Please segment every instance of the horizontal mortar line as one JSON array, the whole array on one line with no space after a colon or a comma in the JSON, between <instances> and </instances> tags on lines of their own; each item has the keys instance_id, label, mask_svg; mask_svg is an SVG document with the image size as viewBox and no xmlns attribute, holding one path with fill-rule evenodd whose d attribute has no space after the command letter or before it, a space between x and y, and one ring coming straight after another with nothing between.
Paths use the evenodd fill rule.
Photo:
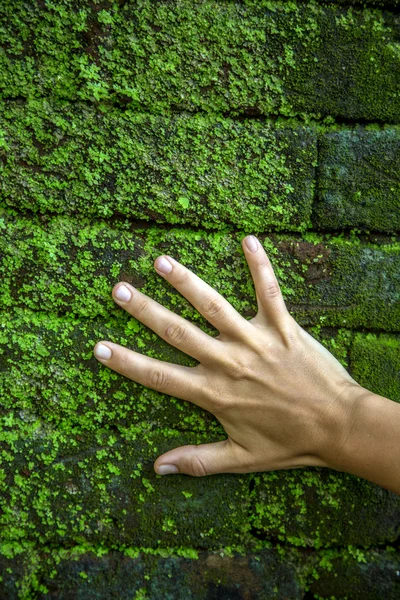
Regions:
<instances>
[{"instance_id":1,"label":"horizontal mortar line","mask_svg":"<svg viewBox=\"0 0 400 600\"><path fill-rule=\"evenodd\" d=\"M42 221L37 225L44 227L52 220L57 218L74 221L79 220L81 224L89 226L103 224L116 231L127 232L135 232L146 231L150 229L159 229L171 231L178 230L201 232L208 235L227 234L243 234L246 228L227 224L220 228L205 228L204 226L181 223L176 224L140 219L130 219L126 216L118 213L109 218L82 215L78 214L69 215L65 213L59 213L51 211L44 213L36 212L30 209L19 210L5 205L0 202L0 208L8 212L10 218L30 218ZM390 232L378 230L362 229L356 226L347 226L340 229L322 229L310 228L300 231L272 228L268 230L250 230L260 235L290 236L301 240L303 236L310 233L320 235L338 236L345 234L341 239L349 239L351 233L356 231L358 238L375 235L385 238L397 237L395 242L400 241L400 231ZM393 243L393 239L388 239L387 244Z\"/></svg>"},{"instance_id":2,"label":"horizontal mortar line","mask_svg":"<svg viewBox=\"0 0 400 600\"><path fill-rule=\"evenodd\" d=\"M300 126L310 127L322 125L328 132L331 128L335 132L335 125L345 125L350 131L360 126L375 125L380 127L400 125L400 120L391 122L380 119L369 120L364 118L356 119L327 115L318 119L310 115L303 118L304 112L298 113L297 115L289 117L279 113L257 114L242 112L237 113L204 111L199 110L195 111L187 109L181 110L172 109L163 113L156 113L143 109L138 108L131 112L135 115L144 115L166 117L177 115L206 116L217 116L222 117L240 122L246 120L257 120L262 122L271 121L284 121L293 122L293 120L298 120ZM108 102L96 102L80 99L76 100L65 97L39 96L35 96L33 100L46 100L55 102L59 101L96 107L102 106L120 110L122 114L131 108L129 103L122 105L120 103ZM9 102L27 102L31 97L2 97L0 94L0 101ZM334 123L325 124L323 121L328 118L334 119Z\"/></svg>"},{"instance_id":3,"label":"horizontal mortar line","mask_svg":"<svg viewBox=\"0 0 400 600\"><path fill-rule=\"evenodd\" d=\"M250 533L257 530L253 527L249 532L251 536L262 541L268 542L270 541L277 546L280 544L290 547L304 553L309 553L311 550L316 552L330 550L337 550L341 552L344 550L348 549L349 546L353 546L353 544L349 544L326 546L321 547L317 549L313 546L308 545L306 546L299 546L291 544L287 544L285 541L281 541L274 535L269 536L265 533L265 538L261 539L262 534ZM385 542L375 543L367 546L361 545L355 546L355 547L366 550L375 550L379 551L380 549L385 550L388 545L400 550L400 536L391 542Z\"/></svg>"},{"instance_id":4,"label":"horizontal mortar line","mask_svg":"<svg viewBox=\"0 0 400 600\"><path fill-rule=\"evenodd\" d=\"M61 311L57 312L48 312L29 308L27 309L17 307L21 312L34 314L43 317L48 317L48 321L55 319L72 323L72 321L79 321L75 325L79 327L80 322L85 325L91 324L95 326L105 327L113 331L121 331L113 325L108 327L106 319L118 319L118 315L114 315L110 314L104 317L104 322L99 315L92 317L81 316L74 313L70 313ZM323 325L319 322L314 324L301 326L304 328L320 327L321 331L325 331L329 332L343 330L356 334L356 333L365 334L371 333L377 335L386 335L396 337L400 337L400 330L388 331L375 328L358 327L357 329L352 329L345 326L335 326ZM20 320L21 316L17 314L13 314L12 308L10 311L0 310L0 317L7 317L8 323ZM151 328L145 325L137 319L144 329L154 332ZM202 324L197 321L190 321L200 327ZM286 301L289 311L291 307L289 303L290 302ZM121 327L126 327L126 324L120 323ZM256 315L256 307L253 314ZM189 318L184 319L189 322ZM171 343L168 345L174 347ZM3 327L0 324L0 329ZM218 333L215 329L216 335Z\"/></svg>"},{"instance_id":5,"label":"horizontal mortar line","mask_svg":"<svg viewBox=\"0 0 400 600\"><path fill-rule=\"evenodd\" d=\"M206 548L197 546L181 546L173 547L169 546L147 547L141 548L134 545L126 545L120 544L118 548L106 548L100 544L91 544L89 548L85 548L85 552L82 556L91 553L95 554L96 549L107 550L107 554L101 556L106 556L112 553L124 556L123 550L134 548L139 550L139 558L141 554L152 554L155 550L175 552L180 549L187 550L196 550L200 554L207 555L222 552L225 548L223 545ZM299 546L291 544L285 541L281 541L271 535L272 550L281 547L289 548L307 555L318 555L327 551L336 549L339 551L347 550L349 546L362 550L380 552L389 546L397 550L397 545L398 541L376 544L369 546L355 546L351 544L340 546L327 546L316 548L312 546ZM77 542L71 541L71 544L59 543L36 544L32 549L43 553L52 553L56 550L72 550L81 546L81 542ZM257 550L250 548L244 557L271 549L267 547ZM20 539L13 540L8 537L4 540L8 543L21 543ZM28 550L32 551L31 543L25 537L29 544ZM162 559L165 557L155 555L156 559ZM32 542L37 542L37 538L32 538ZM400 551L394 554L400 557ZM176 558L185 558L177 555ZM234 557L225 556L229 559ZM232 548L229 544L227 548Z\"/></svg>"}]
</instances>

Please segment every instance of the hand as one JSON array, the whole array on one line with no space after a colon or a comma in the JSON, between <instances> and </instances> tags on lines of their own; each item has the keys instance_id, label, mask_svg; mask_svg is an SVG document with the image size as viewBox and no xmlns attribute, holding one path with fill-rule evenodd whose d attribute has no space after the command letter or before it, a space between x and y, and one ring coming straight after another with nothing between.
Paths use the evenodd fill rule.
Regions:
<instances>
[{"instance_id":1,"label":"hand","mask_svg":"<svg viewBox=\"0 0 400 600\"><path fill-rule=\"evenodd\" d=\"M221 334L213 338L194 325L162 306L127 283L118 283L113 289L114 301L168 342L200 362L199 366L187 367L157 360L108 341L95 344L95 355L105 366L145 386L193 403L210 412L220 421L228 436L226 440L215 443L183 446L167 452L155 460L154 468L159 475L176 472L197 476L228 472L239 473L297 468L304 466L330 466L330 456L339 452L348 435L351 424L349 417L354 391L361 388L327 349L301 328L288 312L270 262L262 246L254 235L242 239L242 245L254 282L258 306L257 316L247 321L215 290L173 258L164 255L155 260L155 270L176 288Z\"/></svg>"}]
</instances>

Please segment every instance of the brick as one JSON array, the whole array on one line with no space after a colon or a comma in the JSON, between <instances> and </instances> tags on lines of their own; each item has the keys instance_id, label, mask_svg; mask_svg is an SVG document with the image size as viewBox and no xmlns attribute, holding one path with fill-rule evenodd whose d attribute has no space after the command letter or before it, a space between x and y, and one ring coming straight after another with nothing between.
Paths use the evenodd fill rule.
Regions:
<instances>
[{"instance_id":1,"label":"brick","mask_svg":"<svg viewBox=\"0 0 400 600\"><path fill-rule=\"evenodd\" d=\"M364 335L357 333L354 337L351 349L350 360L351 368L353 377L364 387L378 394L396 401L400 402L400 337L381 334L371 334Z\"/></svg>"},{"instance_id":2,"label":"brick","mask_svg":"<svg viewBox=\"0 0 400 600\"><path fill-rule=\"evenodd\" d=\"M388 11L309 3L259 2L234 3L190 0L183 5L177 1L131 1L120 6L115 2L108 2L104 8L83 1L65 0L56 7L18 4L9 0L2 4L1 69L0 88L5 98L51 96L64 99L117 104L156 113L183 110L255 115L262 114L333 116L341 118L378 120L390 123L399 122L399 55L397 47L400 17Z\"/></svg>"},{"instance_id":3,"label":"brick","mask_svg":"<svg viewBox=\"0 0 400 600\"><path fill-rule=\"evenodd\" d=\"M313 208L313 224L318 229L342 229L348 227L360 227L375 231L393 232L400 229L400 182L397 175L400 169L400 130L394 127L371 130L361 128L353 130L342 130L321 134L319 138L319 157L317 198Z\"/></svg>"},{"instance_id":4,"label":"brick","mask_svg":"<svg viewBox=\"0 0 400 600\"><path fill-rule=\"evenodd\" d=\"M172 448L196 442L199 437L181 434L172 430L153 431L150 422L141 427L132 427L120 433L117 427L110 429L99 426L94 434L65 421L55 429L40 420L31 412L25 409L22 416L10 412L2 420L2 469L4 476L1 484L2 504L1 527L1 542L23 541L62 546L87 543L113 547L122 545L149 548L175 547L218 548L224 545L248 544L247 499L248 484L245 476L230 474L213 475L211 479L179 475L168 477L154 474L153 464L157 456ZM217 502L220 497L227 498L226 502Z\"/></svg>"},{"instance_id":5,"label":"brick","mask_svg":"<svg viewBox=\"0 0 400 600\"><path fill-rule=\"evenodd\" d=\"M390 600L397 600L400 592L400 560L399 553L388 547L386 550L354 550L352 555L344 551L342 556L330 561L330 568L317 568L318 580L311 585L311 591L317 598L340 598L347 597L356 600L379 600L383 598Z\"/></svg>"},{"instance_id":6,"label":"brick","mask_svg":"<svg viewBox=\"0 0 400 600\"><path fill-rule=\"evenodd\" d=\"M173 311L209 329L211 325L170 285L156 274L153 264L157 256L166 252L181 262L218 291L245 317L254 316L257 309L254 289L240 243L244 235L240 233L210 232L176 228L166 229L154 227L138 229L133 224L121 222L111 224L101 220L93 221L63 217L23 217L3 209L1 214L3 233L0 243L3 259L0 269L0 306L5 310L17 308L94 318L119 317L127 326L128 318L111 298L112 287L120 280L125 280ZM290 311L302 326L321 325L354 329L364 327L396 332L400 331L399 296L400 259L399 244L386 238L375 243L339 236L304 233L302 238L285 235L259 235L271 260Z\"/></svg>"},{"instance_id":7,"label":"brick","mask_svg":"<svg viewBox=\"0 0 400 600\"><path fill-rule=\"evenodd\" d=\"M340 546L366 547L395 541L400 536L400 497L366 480L347 474L325 468L309 467L307 468L271 472L254 475L253 489L250 494L252 500L250 521L253 527L252 533L265 538L273 537L287 544L317 548Z\"/></svg>"},{"instance_id":8,"label":"brick","mask_svg":"<svg viewBox=\"0 0 400 600\"><path fill-rule=\"evenodd\" d=\"M291 127L271 122L247 121L242 122L213 115L158 115L140 114L109 107L105 113L96 107L79 103L51 102L47 100L0 103L0 127L3 131L4 145L0 148L1 198L6 205L42 213L57 213L98 218L117 216L161 223L186 224L213 229L232 227L248 227L258 230L270 229L299 231L306 229L311 214L317 147L316 133L311 127Z\"/></svg>"},{"instance_id":9,"label":"brick","mask_svg":"<svg viewBox=\"0 0 400 600\"><path fill-rule=\"evenodd\" d=\"M18 597L15 584L20 585L25 575L25 594L30 593L41 600L68 600L72 597L77 600L101 600L116 598L120 600L173 598L177 600L207 600L214 598L265 600L301 600L303 593L300 574L296 573L302 559L293 552L287 552L290 562L274 547L244 554L224 552L225 548L221 548L216 552L191 551L197 557L187 558L185 554L190 555L190 550L182 547L180 556L167 548L160 550L160 555L130 550L126 552L104 551L100 548L94 548L92 552L79 546L69 550L40 548L32 552L27 551L13 559L0 559L1 563L9 568L8 580L14 581L14 587L0 583L0 592L7 593L10 600Z\"/></svg>"}]
</instances>

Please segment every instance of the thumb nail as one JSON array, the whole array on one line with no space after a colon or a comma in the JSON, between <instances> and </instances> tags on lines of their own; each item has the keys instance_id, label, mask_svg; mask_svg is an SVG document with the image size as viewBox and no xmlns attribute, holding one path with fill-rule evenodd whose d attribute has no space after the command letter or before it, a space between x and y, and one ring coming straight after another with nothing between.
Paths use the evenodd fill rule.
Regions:
<instances>
[{"instance_id":1,"label":"thumb nail","mask_svg":"<svg viewBox=\"0 0 400 600\"><path fill-rule=\"evenodd\" d=\"M175 474L179 472L178 468L174 465L173 465L165 464L167 465L162 465L157 468L157 473L160 475Z\"/></svg>"}]
</instances>

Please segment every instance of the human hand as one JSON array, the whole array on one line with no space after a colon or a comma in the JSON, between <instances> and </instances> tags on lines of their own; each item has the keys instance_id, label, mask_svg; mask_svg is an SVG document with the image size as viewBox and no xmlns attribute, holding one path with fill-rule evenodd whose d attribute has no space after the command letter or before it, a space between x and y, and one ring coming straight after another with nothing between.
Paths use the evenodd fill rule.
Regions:
<instances>
[{"instance_id":1,"label":"human hand","mask_svg":"<svg viewBox=\"0 0 400 600\"><path fill-rule=\"evenodd\" d=\"M169 451L157 458L153 467L158 474L180 473L198 476L220 473L242 473L296 468L304 466L330 466L332 453L339 453L352 427L349 416L355 392L361 388L332 354L302 328L288 312L270 262L262 246L254 236L247 236L241 243L251 272L257 296L258 312L254 318L246 320L215 290L183 265L167 255L159 256L155 262L156 271L175 287L221 334L216 337L212 337L128 284L120 282L113 289L113 298L119 305L169 343L199 361L199 366L188 367L157 360L108 341L96 343L94 352L99 361L119 373L145 386L193 403L210 412L220 421L228 436L226 440L208 444L182 446ZM164 265L171 269L168 273L161 271Z\"/></svg>"}]
</instances>

